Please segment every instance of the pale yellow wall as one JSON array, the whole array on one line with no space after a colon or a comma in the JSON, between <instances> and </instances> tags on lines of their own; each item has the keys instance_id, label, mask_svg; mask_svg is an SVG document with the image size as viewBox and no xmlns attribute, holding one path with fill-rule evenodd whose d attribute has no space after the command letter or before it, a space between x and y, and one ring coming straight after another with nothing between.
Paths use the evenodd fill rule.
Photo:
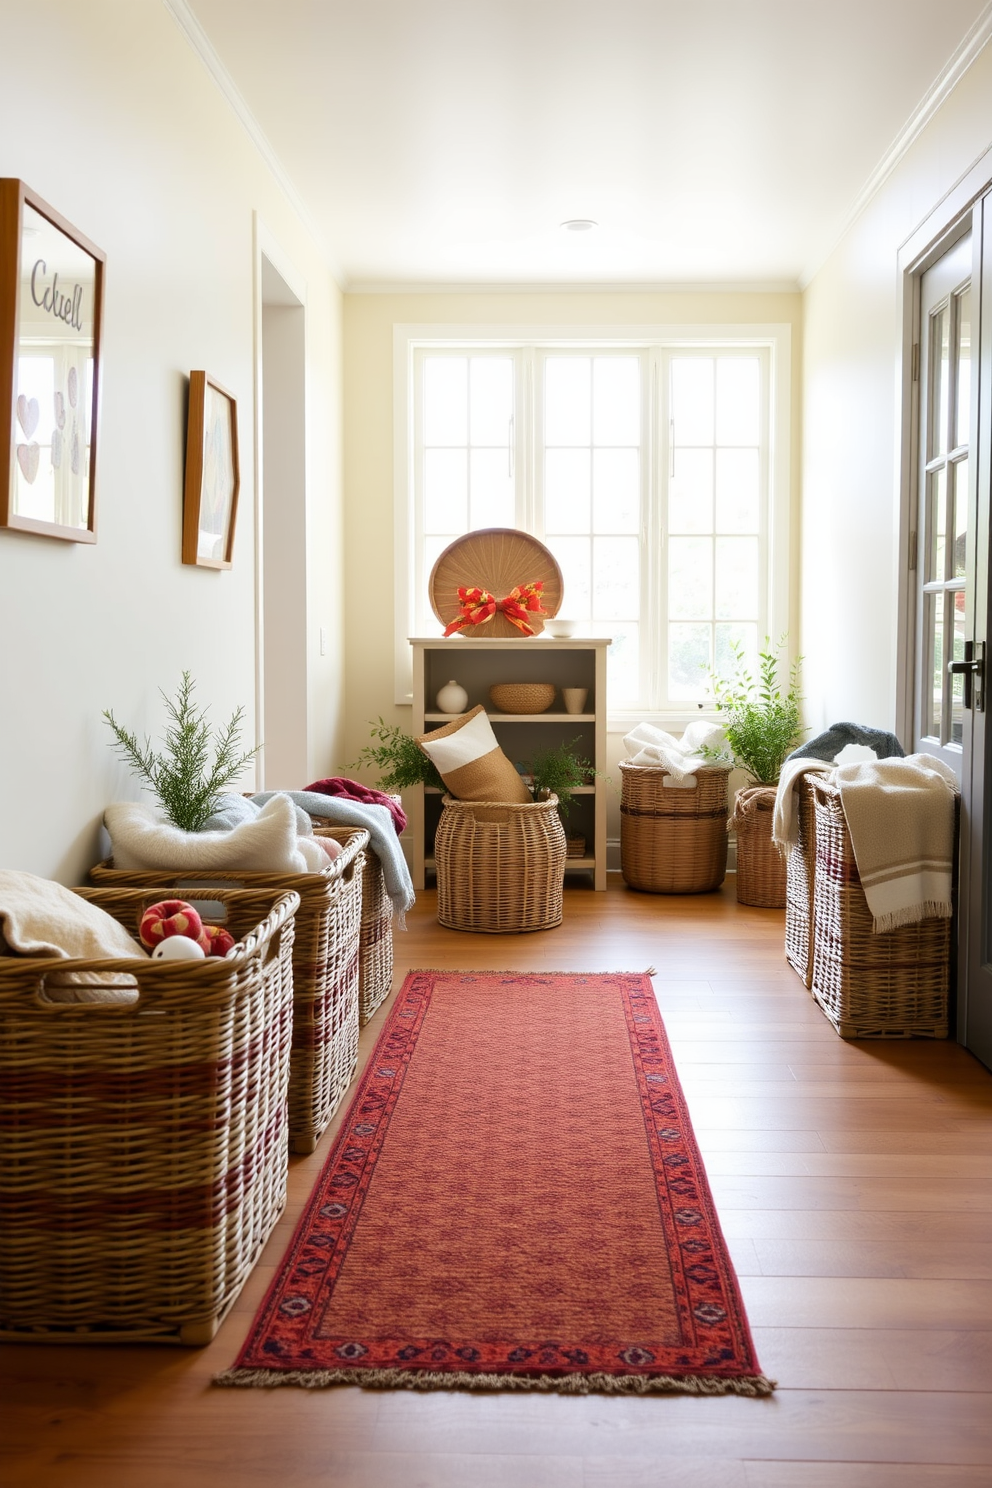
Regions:
<instances>
[{"instance_id":1,"label":"pale yellow wall","mask_svg":"<svg viewBox=\"0 0 992 1488\"><path fill-rule=\"evenodd\" d=\"M845 719L892 728L895 721L897 605L896 580L898 441L897 412L900 342L897 259L899 247L992 142L992 48L987 46L807 289L805 297L802 637L807 692L814 726Z\"/></svg>"},{"instance_id":2,"label":"pale yellow wall","mask_svg":"<svg viewBox=\"0 0 992 1488\"><path fill-rule=\"evenodd\" d=\"M0 863L78 883L97 853L99 820L108 801L137 796L136 785L112 755L100 710L109 707L140 732L160 733L159 686L172 695L183 667L192 671L215 720L224 722L238 703L247 705L247 742L255 738L255 652L253 211L257 211L307 291L309 542L311 636L322 623L331 639L327 657L311 645L309 729L312 761L335 754L341 708L340 297L325 262L233 113L160 0L33 0L29 5L5 7L0 55L0 176L21 177L107 253L103 396L98 457L98 543L90 547L0 531L0 631L4 666L0 710ZM242 489L233 570L222 573L181 566L179 558L187 374L205 367L235 394L239 403Z\"/></svg>"},{"instance_id":3,"label":"pale yellow wall","mask_svg":"<svg viewBox=\"0 0 992 1488\"><path fill-rule=\"evenodd\" d=\"M792 329L793 386L792 419L793 505L799 466L799 369L801 353L801 298L798 293L531 293L356 294L344 296L345 476L348 623L346 633L347 708L345 764L368 739L367 721L381 716L409 728L410 709L393 703L393 324L549 325L740 324L788 323ZM618 808L613 803L608 835L619 836ZM620 740L610 737L611 768L620 753Z\"/></svg>"}]
</instances>

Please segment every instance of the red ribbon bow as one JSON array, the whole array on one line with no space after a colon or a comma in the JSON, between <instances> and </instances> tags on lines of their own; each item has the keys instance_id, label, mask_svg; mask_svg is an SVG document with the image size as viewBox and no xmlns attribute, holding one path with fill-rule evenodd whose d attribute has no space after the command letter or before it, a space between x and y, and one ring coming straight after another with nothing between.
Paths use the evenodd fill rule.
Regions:
<instances>
[{"instance_id":1,"label":"red ribbon bow","mask_svg":"<svg viewBox=\"0 0 992 1488\"><path fill-rule=\"evenodd\" d=\"M542 615L548 614L542 607L543 580L531 584L515 587L510 594L499 600L487 591L478 587L459 587L458 594L461 605L461 615L447 626L443 635L448 636L468 626L479 626L491 621L495 614L501 613L526 636L536 634L527 619L528 613Z\"/></svg>"}]
</instances>

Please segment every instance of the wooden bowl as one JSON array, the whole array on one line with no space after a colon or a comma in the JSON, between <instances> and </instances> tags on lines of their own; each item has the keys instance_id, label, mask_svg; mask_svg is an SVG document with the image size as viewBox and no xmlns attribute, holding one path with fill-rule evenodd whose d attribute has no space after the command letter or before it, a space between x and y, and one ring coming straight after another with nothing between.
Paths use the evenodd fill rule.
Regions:
<instances>
[{"instance_id":1,"label":"wooden bowl","mask_svg":"<svg viewBox=\"0 0 992 1488\"><path fill-rule=\"evenodd\" d=\"M489 691L489 697L496 708L503 712L513 714L537 714L547 711L555 700L556 685L547 683L494 684Z\"/></svg>"}]
</instances>

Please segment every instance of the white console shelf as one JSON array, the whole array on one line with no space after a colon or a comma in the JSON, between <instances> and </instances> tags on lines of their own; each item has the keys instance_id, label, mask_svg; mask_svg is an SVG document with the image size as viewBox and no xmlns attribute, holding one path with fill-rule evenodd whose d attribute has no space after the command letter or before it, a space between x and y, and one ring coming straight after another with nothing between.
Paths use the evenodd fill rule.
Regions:
<instances>
[{"instance_id":1,"label":"white console shelf","mask_svg":"<svg viewBox=\"0 0 992 1488\"><path fill-rule=\"evenodd\" d=\"M566 827L587 837L587 856L567 859L566 872L591 872L596 890L606 889L606 652L611 640L604 638L553 639L542 636L505 639L456 636L451 638L412 638L413 658L412 733L419 734L451 721L452 715L436 711L435 697L448 680L456 680L468 693L468 706L485 705L499 743L512 761L525 760L538 748L576 741L577 751L592 761L597 773L594 783L576 790ZM560 696L553 711L537 714L501 714L490 701L489 688L496 683L553 682L557 688L579 687L588 689L587 711L577 715L561 711ZM419 787L405 793L412 845L412 869L415 888L424 888L427 874L433 867L433 839L440 811L440 793Z\"/></svg>"}]
</instances>

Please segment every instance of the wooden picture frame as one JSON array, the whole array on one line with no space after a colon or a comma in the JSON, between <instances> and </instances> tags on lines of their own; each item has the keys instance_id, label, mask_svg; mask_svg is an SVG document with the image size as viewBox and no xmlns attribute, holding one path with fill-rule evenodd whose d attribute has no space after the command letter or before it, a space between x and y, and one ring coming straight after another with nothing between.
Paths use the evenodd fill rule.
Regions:
<instances>
[{"instance_id":1,"label":"wooden picture frame","mask_svg":"<svg viewBox=\"0 0 992 1488\"><path fill-rule=\"evenodd\" d=\"M84 544L96 542L96 461L100 397L105 254L20 179L3 177L0 181L0 515L0 527Z\"/></svg>"},{"instance_id":2,"label":"wooden picture frame","mask_svg":"<svg viewBox=\"0 0 992 1488\"><path fill-rule=\"evenodd\" d=\"M190 373L189 403L183 514L182 563L216 569L231 568L240 480L236 398L205 371L195 370Z\"/></svg>"}]
</instances>

